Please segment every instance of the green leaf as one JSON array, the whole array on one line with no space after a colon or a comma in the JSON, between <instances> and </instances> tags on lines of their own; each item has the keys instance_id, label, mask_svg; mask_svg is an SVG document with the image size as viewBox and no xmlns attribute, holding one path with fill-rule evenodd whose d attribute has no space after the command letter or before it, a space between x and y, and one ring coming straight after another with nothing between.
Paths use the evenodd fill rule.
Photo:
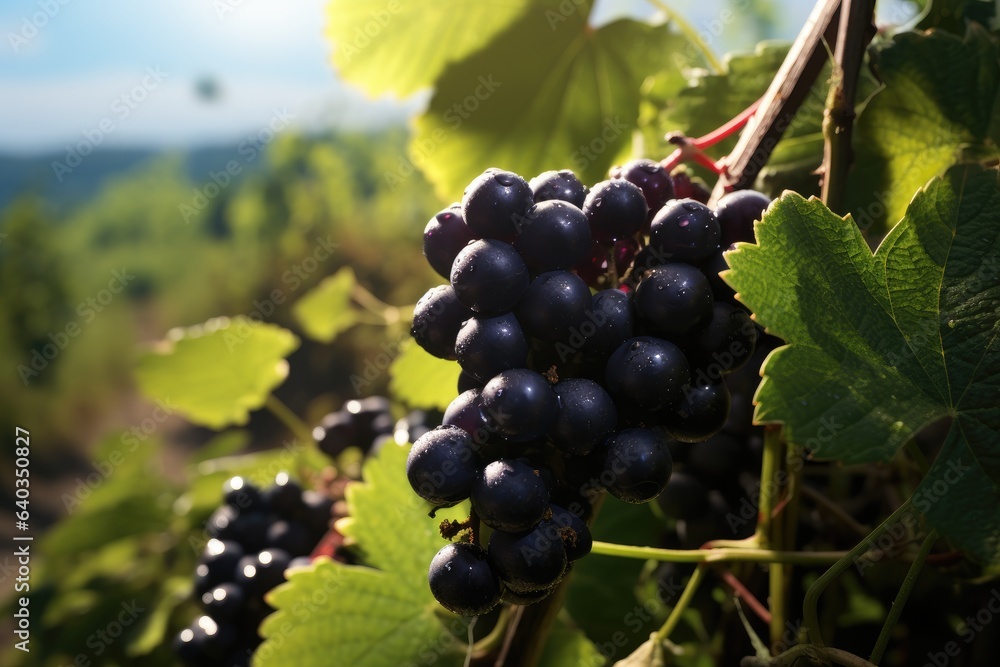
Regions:
<instances>
[{"instance_id":1,"label":"green leaf","mask_svg":"<svg viewBox=\"0 0 1000 667\"><path fill-rule=\"evenodd\" d=\"M406 341L401 352L395 359L390 367L390 393L398 400L414 408L445 410L457 394L457 383L460 372L460 368L456 362L439 359L426 352L412 341Z\"/></svg>"},{"instance_id":2,"label":"green leaf","mask_svg":"<svg viewBox=\"0 0 1000 667\"><path fill-rule=\"evenodd\" d=\"M373 96L391 92L399 96L406 96L432 84L448 63L464 59L487 43L498 33L523 14L533 0L480 0L473 2L458 0L393 0L375 5L347 0L331 0L327 8L328 24L325 36L332 41L332 61L344 80L359 86Z\"/></svg>"},{"instance_id":3,"label":"green leaf","mask_svg":"<svg viewBox=\"0 0 1000 667\"><path fill-rule=\"evenodd\" d=\"M741 244L726 256L732 268L725 276L764 327L791 344L774 352L765 363L755 419L763 423L784 422L788 439L813 450L818 456L852 463L887 459L918 430L944 416L953 416L952 446L937 466L968 453L961 463L973 469L965 485L984 475L977 488L986 494L975 538L960 543L986 562L1000 559L988 546L1000 527L1000 512L995 485L1000 476L1000 355L997 344L1000 328L995 309L1000 295L1000 189L997 171L968 166L953 168L917 193L905 216L872 255L856 225L835 215L819 202L788 193L773 204L755 229L759 245ZM964 502L938 504L929 516L944 534L967 519L957 514Z\"/></svg>"},{"instance_id":4,"label":"green leaf","mask_svg":"<svg viewBox=\"0 0 1000 667\"><path fill-rule=\"evenodd\" d=\"M363 466L364 482L350 486L347 493L350 519L343 532L355 541L367 564L380 568L344 565L324 558L291 574L288 582L269 593L268 600L278 611L263 622L260 630L266 641L255 654L254 667L350 665L361 667L395 667L410 664L430 654L442 666L461 664L462 658L453 635L438 619L438 606L427 585L427 564L445 543L437 532L440 521L446 518L457 519L469 513L467 505L440 512L433 519L428 516L430 506L412 494L405 475L406 447L388 446ZM456 618L456 627L464 630L464 625Z\"/></svg>"},{"instance_id":5,"label":"green leaf","mask_svg":"<svg viewBox=\"0 0 1000 667\"><path fill-rule=\"evenodd\" d=\"M173 611L190 596L192 587L190 577L184 576L173 576L164 581L156 598L156 605L141 616L134 634L130 637L126 647L126 654L133 657L147 655L162 645L169 629L168 624Z\"/></svg>"},{"instance_id":6,"label":"green leaf","mask_svg":"<svg viewBox=\"0 0 1000 667\"><path fill-rule=\"evenodd\" d=\"M628 153L637 121L640 87L645 77L670 65L670 54L687 43L664 25L655 26L624 19L595 30L586 23L591 2L568 3L564 0L539 0L524 16L480 52L449 67L440 78L428 110L418 118L410 152L413 163L419 165L443 199L455 199L473 178L490 165L512 170L528 178L541 171L556 168L573 168L586 183L603 179L609 167ZM387 176L389 180L406 177L401 173Z\"/></svg>"},{"instance_id":7,"label":"green leaf","mask_svg":"<svg viewBox=\"0 0 1000 667\"><path fill-rule=\"evenodd\" d=\"M356 281L353 271L348 267L343 267L333 275L326 278L301 298L293 308L293 313L306 335L315 340L329 344L341 333L349 329L357 323L358 319L351 305L351 297Z\"/></svg>"},{"instance_id":8,"label":"green leaf","mask_svg":"<svg viewBox=\"0 0 1000 667\"><path fill-rule=\"evenodd\" d=\"M927 34L903 33L877 52L877 70L886 87L869 102L858 120L854 136L855 166L848 179L847 206L857 223L873 237L881 237L890 226L901 218L914 192L928 181L957 163L983 161L1000 156L1000 53L984 30L971 28L966 39L939 30Z\"/></svg>"},{"instance_id":9,"label":"green leaf","mask_svg":"<svg viewBox=\"0 0 1000 667\"><path fill-rule=\"evenodd\" d=\"M201 325L172 331L155 349L141 358L136 373L140 388L148 396L183 414L194 423L216 429L233 424L246 424L250 412L263 406L270 392L284 380L288 372L288 365L284 358L299 346L298 337L278 326L254 322L244 317L212 319Z\"/></svg>"}]
</instances>

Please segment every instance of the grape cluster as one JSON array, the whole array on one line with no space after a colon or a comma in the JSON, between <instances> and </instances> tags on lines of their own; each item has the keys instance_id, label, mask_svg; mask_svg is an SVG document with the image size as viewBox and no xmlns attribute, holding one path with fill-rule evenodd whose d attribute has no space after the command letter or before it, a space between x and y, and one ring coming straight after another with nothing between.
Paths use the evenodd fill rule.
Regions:
<instances>
[{"instance_id":1,"label":"grape cluster","mask_svg":"<svg viewBox=\"0 0 1000 667\"><path fill-rule=\"evenodd\" d=\"M191 667L237 667L249 664L249 657L260 642L257 632L258 625L272 610L264 600L265 593L284 581L284 572L288 567L309 564L309 555L329 528L333 499L323 494L302 488L285 473L278 473L271 488L262 490L237 475L224 484L224 504L210 516L206 528L210 537L198 562L193 588L202 605L202 614L175 638L174 647L180 662Z\"/></svg>"},{"instance_id":2,"label":"grape cluster","mask_svg":"<svg viewBox=\"0 0 1000 667\"><path fill-rule=\"evenodd\" d=\"M354 447L370 453L375 453L387 442L402 444L414 441L440 422L440 415L416 409L397 421L392 418L390 400L381 396L370 396L365 398L346 401L340 409L323 417L314 434L321 450L334 459L347 448Z\"/></svg>"},{"instance_id":3,"label":"grape cluster","mask_svg":"<svg viewBox=\"0 0 1000 667\"><path fill-rule=\"evenodd\" d=\"M731 398L723 377L743 367L753 354L758 330L718 276L728 239L746 240L743 215L758 204L756 218L769 201L758 193L738 195L750 205L722 202L716 212L692 198L676 199L673 179L657 161L637 160L611 170L611 177L587 189L570 170L548 171L528 181L511 172L490 168L468 185L462 201L437 214L424 229L424 253L432 267L450 283L430 289L416 304L411 334L429 354L460 363L459 394L446 411L441 426L416 439L407 463L407 476L416 493L439 508L471 498L470 539L446 545L430 563L430 588L442 606L462 615L481 615L501 601L525 605L545 598L592 545L587 522L600 491L634 504L657 498L672 476L671 446L707 440L722 430L729 416Z\"/></svg>"}]
</instances>

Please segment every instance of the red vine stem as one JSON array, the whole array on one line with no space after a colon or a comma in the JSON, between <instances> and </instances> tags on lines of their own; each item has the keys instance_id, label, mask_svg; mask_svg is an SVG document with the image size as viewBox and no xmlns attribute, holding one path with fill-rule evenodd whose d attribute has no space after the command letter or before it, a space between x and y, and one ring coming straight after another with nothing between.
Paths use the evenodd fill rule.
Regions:
<instances>
[{"instance_id":1,"label":"red vine stem","mask_svg":"<svg viewBox=\"0 0 1000 667\"><path fill-rule=\"evenodd\" d=\"M723 579L733 590L735 595L739 598L763 621L769 625L771 622L771 613L746 587L733 573L727 570L721 573Z\"/></svg>"}]
</instances>

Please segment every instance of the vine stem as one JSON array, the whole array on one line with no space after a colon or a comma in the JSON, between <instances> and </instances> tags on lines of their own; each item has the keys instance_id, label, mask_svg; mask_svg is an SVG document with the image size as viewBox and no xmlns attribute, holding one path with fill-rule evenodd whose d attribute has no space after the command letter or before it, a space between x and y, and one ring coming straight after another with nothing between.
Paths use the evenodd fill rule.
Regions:
<instances>
[{"instance_id":1,"label":"vine stem","mask_svg":"<svg viewBox=\"0 0 1000 667\"><path fill-rule=\"evenodd\" d=\"M741 667L792 667L798 663L799 659L804 658L816 664L837 664L846 667L877 667L877 666L858 656L843 650L833 648L819 647L808 644L793 647L787 651L773 658L760 658L753 656L744 658L741 662Z\"/></svg>"},{"instance_id":2,"label":"vine stem","mask_svg":"<svg viewBox=\"0 0 1000 667\"><path fill-rule=\"evenodd\" d=\"M925 539L915 559L911 565L892 605L877 640L869 660L875 665L879 664L888 646L892 632L915 585L923 565L937 537L937 530L932 530Z\"/></svg>"},{"instance_id":3,"label":"vine stem","mask_svg":"<svg viewBox=\"0 0 1000 667\"><path fill-rule=\"evenodd\" d=\"M725 69L722 63L713 52L711 48L696 29L682 16L673 10L662 0L647 0L650 4L666 15L668 19L675 24L686 38L696 45L707 62L717 75L723 73Z\"/></svg>"},{"instance_id":4,"label":"vine stem","mask_svg":"<svg viewBox=\"0 0 1000 667\"><path fill-rule=\"evenodd\" d=\"M873 17L875 0L843 0L835 54L835 68L833 80L824 114L823 130L824 146L822 201L835 212L842 212L846 188L847 173L853 161L852 141L853 125L855 116L854 105L860 71L867 45L874 34Z\"/></svg>"},{"instance_id":5,"label":"vine stem","mask_svg":"<svg viewBox=\"0 0 1000 667\"><path fill-rule=\"evenodd\" d=\"M707 567L703 564L698 567L694 571L679 599L661 628L655 634L657 641L661 643L667 639L679 622L682 615L692 600L697 590L707 573Z\"/></svg>"},{"instance_id":6,"label":"vine stem","mask_svg":"<svg viewBox=\"0 0 1000 667\"><path fill-rule=\"evenodd\" d=\"M591 553L627 558L685 563L755 562L762 563L780 562L795 565L825 565L838 562L850 552L837 551L815 552L783 551L755 548L725 548L690 550L664 549L651 547L624 545L595 541Z\"/></svg>"},{"instance_id":7,"label":"vine stem","mask_svg":"<svg viewBox=\"0 0 1000 667\"><path fill-rule=\"evenodd\" d=\"M818 618L818 599L829 584L842 573L861 555L869 550L871 543L896 522L911 508L911 501L907 500L873 531L849 552L835 563L809 587L805 595L803 606L803 616L808 635L813 644L823 647Z\"/></svg>"}]
</instances>

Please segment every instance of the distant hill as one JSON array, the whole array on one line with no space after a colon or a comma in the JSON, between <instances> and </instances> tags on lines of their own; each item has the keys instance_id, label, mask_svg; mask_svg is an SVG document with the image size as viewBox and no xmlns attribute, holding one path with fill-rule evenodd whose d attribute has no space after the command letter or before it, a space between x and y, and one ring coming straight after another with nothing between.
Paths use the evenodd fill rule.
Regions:
<instances>
[{"instance_id":1,"label":"distant hill","mask_svg":"<svg viewBox=\"0 0 1000 667\"><path fill-rule=\"evenodd\" d=\"M64 211L86 201L104 186L106 182L153 159L178 152L159 149L98 149L70 173L64 173L61 183L53 167L53 162L65 160L65 153L42 155L0 155L0 210L21 194L34 193L43 197L59 211ZM205 147L182 152L187 173L196 181L202 180L207 172L232 159L234 148L229 146Z\"/></svg>"}]
</instances>

